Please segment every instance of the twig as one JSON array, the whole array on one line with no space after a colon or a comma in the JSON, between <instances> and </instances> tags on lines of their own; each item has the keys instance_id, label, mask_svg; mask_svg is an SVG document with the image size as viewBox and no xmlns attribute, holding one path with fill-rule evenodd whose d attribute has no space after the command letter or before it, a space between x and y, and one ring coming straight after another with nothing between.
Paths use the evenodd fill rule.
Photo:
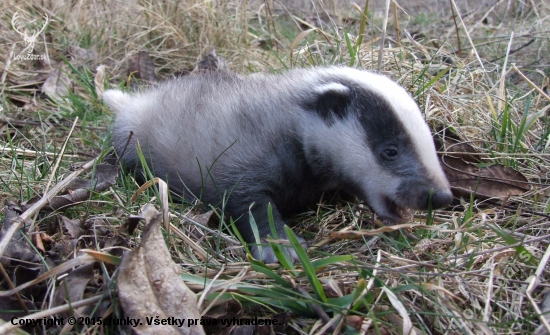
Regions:
<instances>
[{"instance_id":1,"label":"twig","mask_svg":"<svg viewBox=\"0 0 550 335\"><path fill-rule=\"evenodd\" d=\"M14 51L16 43L13 43L10 49L6 62L4 69L4 71L0 80L0 84L2 85L2 92L4 91L3 86L7 77L8 72L12 61Z\"/></svg>"},{"instance_id":2,"label":"twig","mask_svg":"<svg viewBox=\"0 0 550 335\"><path fill-rule=\"evenodd\" d=\"M331 319L326 312L322 309L320 305L317 304L312 302L311 305L312 309L316 312L319 317L324 323L328 325L330 323ZM295 290L304 296L309 299L312 299L308 292L303 288L299 286L295 286ZM327 328L333 331L335 330L334 325L331 325Z\"/></svg>"},{"instance_id":3,"label":"twig","mask_svg":"<svg viewBox=\"0 0 550 335\"><path fill-rule=\"evenodd\" d=\"M0 272L2 276L7 283L10 289L12 290L16 288L11 279L9 275L2 264L0 264ZM20 294L16 293L15 295L17 300L20 305L25 311L26 313L30 313L30 312L25 303L22 299Z\"/></svg>"},{"instance_id":4,"label":"twig","mask_svg":"<svg viewBox=\"0 0 550 335\"><path fill-rule=\"evenodd\" d=\"M78 116L77 116L74 121L64 142L57 158L56 162L45 187L43 192L47 192L53 179L61 161L64 156L65 149L67 144L78 121Z\"/></svg>"},{"instance_id":5,"label":"twig","mask_svg":"<svg viewBox=\"0 0 550 335\"><path fill-rule=\"evenodd\" d=\"M456 13L452 4L452 0L451 2L451 6L452 16L454 23L457 39L458 48L457 53L458 57L461 58L462 58L462 53L461 42L460 38L459 31L456 19Z\"/></svg>"},{"instance_id":6,"label":"twig","mask_svg":"<svg viewBox=\"0 0 550 335\"><path fill-rule=\"evenodd\" d=\"M386 3L385 12L382 30L381 35L380 45L378 63L378 70L379 74L381 72L382 64L383 52L385 40L386 31L389 12L389 8L390 2L392 0L386 0Z\"/></svg>"},{"instance_id":7,"label":"twig","mask_svg":"<svg viewBox=\"0 0 550 335\"><path fill-rule=\"evenodd\" d=\"M489 63L495 62L499 60L515 53L523 49L531 44L535 42L535 40L537 39L533 38L531 40L519 47L515 49L509 51L505 56L501 56L496 58L489 61Z\"/></svg>"},{"instance_id":8,"label":"twig","mask_svg":"<svg viewBox=\"0 0 550 335\"><path fill-rule=\"evenodd\" d=\"M117 162L116 160L115 166L118 166L120 162L121 159L125 153L126 150L129 145L130 142L134 134L131 130L129 134L127 140L124 146L122 151L118 157Z\"/></svg>"},{"instance_id":9,"label":"twig","mask_svg":"<svg viewBox=\"0 0 550 335\"><path fill-rule=\"evenodd\" d=\"M4 121L10 124L11 125L20 126L24 126L28 125L35 126L41 125L42 123L38 121L29 121L31 120L25 121L9 119L5 117L2 115L4 119ZM95 126L91 126L83 124L80 127L80 129L93 130L101 130L105 131L109 129L108 127ZM69 127L69 124L65 122L51 122L52 125L57 125L65 127Z\"/></svg>"},{"instance_id":10,"label":"twig","mask_svg":"<svg viewBox=\"0 0 550 335\"><path fill-rule=\"evenodd\" d=\"M550 101L550 97L528 78L517 68L515 64L513 66L512 64L512 69L523 79L534 89L545 98L549 101Z\"/></svg>"},{"instance_id":11,"label":"twig","mask_svg":"<svg viewBox=\"0 0 550 335\"><path fill-rule=\"evenodd\" d=\"M468 253L456 256L445 256L448 258L452 259L456 259L472 257L478 256L486 254L494 253L498 251L514 248L519 246L523 246L531 243L547 239L550 239L550 235L543 235L545 236L541 236L528 240L523 240L523 241L508 245L478 252L472 254Z\"/></svg>"},{"instance_id":12,"label":"twig","mask_svg":"<svg viewBox=\"0 0 550 335\"><path fill-rule=\"evenodd\" d=\"M526 291L526 295L531 303L533 308L538 315L539 319L546 329L549 334L550 332L550 325L544 314L541 311L537 303L532 296L533 291L539 286L540 282L540 278L550 258L550 244L547 249L538 266L534 276L530 276L528 280L529 284Z\"/></svg>"},{"instance_id":13,"label":"twig","mask_svg":"<svg viewBox=\"0 0 550 335\"><path fill-rule=\"evenodd\" d=\"M399 22L397 9L397 5L395 1L392 1L392 5L394 20L395 29L396 35L396 39L398 47L401 47L400 32Z\"/></svg>"},{"instance_id":14,"label":"twig","mask_svg":"<svg viewBox=\"0 0 550 335\"><path fill-rule=\"evenodd\" d=\"M355 50L359 50L359 48L362 42L365 31L365 30L367 23L369 4L370 0L367 0L364 8L362 12L361 9L358 5L354 3L353 6L360 14L361 16L361 21L360 25L358 38L357 38L355 46Z\"/></svg>"},{"instance_id":15,"label":"twig","mask_svg":"<svg viewBox=\"0 0 550 335\"><path fill-rule=\"evenodd\" d=\"M450 0L453 9L456 13L456 15L459 19L462 26L466 34L466 36L479 63L484 72L486 72L486 70L474 44L467 29L466 30L466 26L461 17L455 2L454 0ZM487 77L492 87L493 83L490 77Z\"/></svg>"},{"instance_id":16,"label":"twig","mask_svg":"<svg viewBox=\"0 0 550 335\"><path fill-rule=\"evenodd\" d=\"M500 80L499 91L498 107L498 111L502 111L503 109L503 104L505 100L506 102L505 91L505 80L507 71L506 71L508 59L514 35L513 31L510 36L510 37L505 56L505 60L503 66Z\"/></svg>"}]
</instances>

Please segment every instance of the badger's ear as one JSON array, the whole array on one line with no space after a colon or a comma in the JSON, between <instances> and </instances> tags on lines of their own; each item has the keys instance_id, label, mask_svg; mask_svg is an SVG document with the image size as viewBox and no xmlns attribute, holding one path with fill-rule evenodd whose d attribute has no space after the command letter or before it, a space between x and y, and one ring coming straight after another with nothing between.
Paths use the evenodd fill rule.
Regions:
<instances>
[{"instance_id":1,"label":"badger's ear","mask_svg":"<svg viewBox=\"0 0 550 335\"><path fill-rule=\"evenodd\" d=\"M310 107L316 111L325 121L332 123L337 118L343 118L348 110L348 106L350 102L351 89L348 87L340 83L333 82L317 86L314 90L314 95L312 103Z\"/></svg>"}]
</instances>

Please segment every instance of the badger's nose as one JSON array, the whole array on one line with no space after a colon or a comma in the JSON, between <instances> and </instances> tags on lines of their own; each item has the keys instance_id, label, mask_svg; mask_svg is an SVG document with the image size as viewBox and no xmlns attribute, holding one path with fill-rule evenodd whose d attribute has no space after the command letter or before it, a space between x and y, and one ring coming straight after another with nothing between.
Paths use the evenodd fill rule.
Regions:
<instances>
[{"instance_id":1,"label":"badger's nose","mask_svg":"<svg viewBox=\"0 0 550 335\"><path fill-rule=\"evenodd\" d=\"M453 199L453 196L449 188L444 190L441 190L434 192L432 199L432 208L435 208L434 209L443 207L451 203Z\"/></svg>"}]
</instances>

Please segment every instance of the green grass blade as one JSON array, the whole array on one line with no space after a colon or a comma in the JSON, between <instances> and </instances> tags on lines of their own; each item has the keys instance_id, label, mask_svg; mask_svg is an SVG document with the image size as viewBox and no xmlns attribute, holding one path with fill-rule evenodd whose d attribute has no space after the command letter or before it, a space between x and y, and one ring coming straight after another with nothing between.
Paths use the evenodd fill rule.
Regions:
<instances>
[{"instance_id":1,"label":"green grass blade","mask_svg":"<svg viewBox=\"0 0 550 335\"><path fill-rule=\"evenodd\" d=\"M518 255L521 255L520 259L525 263L532 266L536 266L538 265L534 257L522 244L518 246L514 247ZM509 245L513 245L519 242L510 234L504 231L497 226L491 225L491 229L505 241Z\"/></svg>"},{"instance_id":2,"label":"green grass blade","mask_svg":"<svg viewBox=\"0 0 550 335\"><path fill-rule=\"evenodd\" d=\"M316 275L315 269L300 242L296 236L289 227L285 225L284 229L291 244L294 248L303 267L307 278L312 287L317 299L325 303L327 302L326 296L322 286L319 280Z\"/></svg>"},{"instance_id":3,"label":"green grass blade","mask_svg":"<svg viewBox=\"0 0 550 335\"><path fill-rule=\"evenodd\" d=\"M274 280L277 284L281 286L289 289L293 289L292 285L290 284L270 269L263 266L260 266L255 264L251 264L251 268L255 271L259 272L265 275Z\"/></svg>"},{"instance_id":4,"label":"green grass blade","mask_svg":"<svg viewBox=\"0 0 550 335\"><path fill-rule=\"evenodd\" d=\"M317 260L311 262L312 266L316 269L332 264L338 263L349 262L354 261L354 257L351 255L338 255L334 256L331 256Z\"/></svg>"},{"instance_id":5,"label":"green grass blade","mask_svg":"<svg viewBox=\"0 0 550 335\"><path fill-rule=\"evenodd\" d=\"M295 268L293 263L290 257L283 246L275 243L270 243L270 245L273 250L275 255L279 261L282 266L288 270L292 271L296 269ZM268 220L270 228L272 235L275 239L279 239L279 237L275 227L274 219L273 214L273 210L271 205L269 202L268 207ZM298 273L294 273L295 275Z\"/></svg>"},{"instance_id":6,"label":"green grass blade","mask_svg":"<svg viewBox=\"0 0 550 335\"><path fill-rule=\"evenodd\" d=\"M423 86L417 90L414 94L415 99L419 96L426 90L432 86L442 77L452 68L455 66L456 61L450 65L443 70L441 71Z\"/></svg>"}]
</instances>

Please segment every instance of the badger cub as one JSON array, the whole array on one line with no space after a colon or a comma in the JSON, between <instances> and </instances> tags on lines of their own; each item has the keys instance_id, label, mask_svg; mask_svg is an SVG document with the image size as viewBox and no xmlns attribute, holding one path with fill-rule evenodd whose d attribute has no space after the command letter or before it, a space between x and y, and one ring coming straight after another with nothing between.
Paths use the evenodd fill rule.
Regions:
<instances>
[{"instance_id":1,"label":"badger cub","mask_svg":"<svg viewBox=\"0 0 550 335\"><path fill-rule=\"evenodd\" d=\"M431 190L433 209L445 206L452 201L450 186L440 166L429 129L412 97L401 86L384 76L343 66L293 70L277 75L259 74L244 76L223 71L197 74L171 80L142 92L124 93L118 90L109 90L104 93L104 102L117 114L113 129L114 147L127 167L141 170L136 148L139 143L154 174L167 181L172 190L188 198L199 197L206 204L218 205L225 196L227 213L237 220L237 227L246 242L255 243L248 217L250 205L262 239L271 234L268 221L267 206L272 203L274 220L279 238L286 238L283 219L304 210L309 205L314 205L324 191L341 189L365 201L380 217L396 222L407 221L404 209L427 210ZM272 248L264 247L261 256L257 247L252 247L253 256L268 263L276 262ZM289 250L293 259L297 259L295 252ZM130 132L134 133L127 147Z\"/></svg>"}]
</instances>

